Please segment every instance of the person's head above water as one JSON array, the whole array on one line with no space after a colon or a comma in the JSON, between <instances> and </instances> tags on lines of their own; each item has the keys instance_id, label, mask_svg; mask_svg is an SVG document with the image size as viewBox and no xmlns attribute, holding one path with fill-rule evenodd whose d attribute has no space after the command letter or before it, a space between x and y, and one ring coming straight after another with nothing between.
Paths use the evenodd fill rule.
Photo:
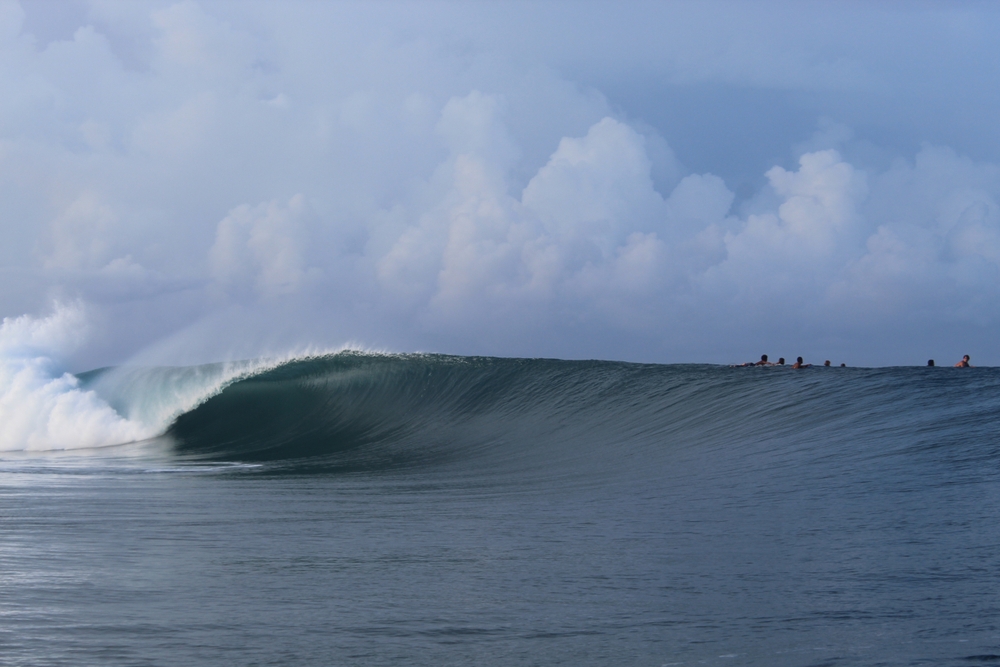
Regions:
<instances>
[{"instance_id":1,"label":"person's head above water","mask_svg":"<svg viewBox=\"0 0 1000 667\"><path fill-rule=\"evenodd\" d=\"M760 360L766 362L768 359L768 355L766 354L764 354L762 355Z\"/></svg>"},{"instance_id":2,"label":"person's head above water","mask_svg":"<svg viewBox=\"0 0 1000 667\"><path fill-rule=\"evenodd\" d=\"M970 356L967 354L963 356L962 360L954 365L957 367L971 367L970 360Z\"/></svg>"},{"instance_id":3,"label":"person's head above water","mask_svg":"<svg viewBox=\"0 0 1000 667\"><path fill-rule=\"evenodd\" d=\"M784 365L785 361L785 359L780 357L777 363L779 365Z\"/></svg>"},{"instance_id":4,"label":"person's head above water","mask_svg":"<svg viewBox=\"0 0 1000 667\"><path fill-rule=\"evenodd\" d=\"M831 366L831 362L830 360L826 360L824 363L824 366L828 367Z\"/></svg>"},{"instance_id":5,"label":"person's head above water","mask_svg":"<svg viewBox=\"0 0 1000 667\"><path fill-rule=\"evenodd\" d=\"M933 367L935 364L934 360L933 359L929 359L927 363L928 368L929 367Z\"/></svg>"},{"instance_id":6,"label":"person's head above water","mask_svg":"<svg viewBox=\"0 0 1000 667\"><path fill-rule=\"evenodd\" d=\"M800 356L798 356L796 361L800 364L803 363L803 358Z\"/></svg>"}]
</instances>

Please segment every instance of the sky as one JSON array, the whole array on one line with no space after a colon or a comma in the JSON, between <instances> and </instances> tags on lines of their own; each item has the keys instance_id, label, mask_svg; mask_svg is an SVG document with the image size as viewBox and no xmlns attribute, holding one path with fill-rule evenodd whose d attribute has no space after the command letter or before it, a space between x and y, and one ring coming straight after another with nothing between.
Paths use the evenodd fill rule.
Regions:
<instances>
[{"instance_id":1,"label":"sky","mask_svg":"<svg viewBox=\"0 0 1000 667\"><path fill-rule=\"evenodd\" d=\"M608 359L663 363L736 363L768 355L858 365L950 364L969 353L975 365L1000 365L996 341L1000 315L1000 96L1000 6L983 2L424 2L0 1L0 316L6 318L0 352L29 348L74 371L119 363L192 363L349 346L395 352ZM23 342L55 321L68 328L54 344Z\"/></svg>"}]
</instances>

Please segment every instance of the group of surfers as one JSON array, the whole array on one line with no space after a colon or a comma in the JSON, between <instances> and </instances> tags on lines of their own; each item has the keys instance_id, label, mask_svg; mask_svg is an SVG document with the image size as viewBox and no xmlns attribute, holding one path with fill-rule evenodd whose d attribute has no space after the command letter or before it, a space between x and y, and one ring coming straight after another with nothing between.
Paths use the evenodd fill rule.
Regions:
<instances>
[{"instance_id":1,"label":"group of surfers","mask_svg":"<svg viewBox=\"0 0 1000 667\"><path fill-rule=\"evenodd\" d=\"M768 355L762 354L760 361L754 362L749 362L734 365L734 367L785 366L785 358L780 358L776 363L768 361ZM795 369L808 368L813 364L805 364L801 355L791 367ZM960 361L953 366L967 368L971 367L969 355L964 355L961 361ZM930 359L927 363L928 368L935 366L934 360ZM822 366L826 367L831 367L831 362L827 359ZM839 367L846 367L846 363L841 363Z\"/></svg>"},{"instance_id":2,"label":"group of surfers","mask_svg":"<svg viewBox=\"0 0 1000 667\"><path fill-rule=\"evenodd\" d=\"M782 356L777 362L770 362L767 354L762 354L760 361L733 365L733 367L749 367L772 366L785 366L785 360ZM805 364L802 357L797 357L796 362L791 367L796 369L803 368L807 368L812 366L812 364ZM824 363L825 368L831 366L831 362L827 359ZM846 364L841 363L839 367L846 367Z\"/></svg>"}]
</instances>

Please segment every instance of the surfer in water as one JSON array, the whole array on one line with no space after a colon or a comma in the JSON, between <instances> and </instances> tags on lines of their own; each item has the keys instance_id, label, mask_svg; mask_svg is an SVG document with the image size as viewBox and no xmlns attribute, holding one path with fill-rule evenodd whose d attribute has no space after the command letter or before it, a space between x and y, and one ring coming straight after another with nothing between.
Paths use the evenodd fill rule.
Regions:
<instances>
[{"instance_id":1,"label":"surfer in water","mask_svg":"<svg viewBox=\"0 0 1000 667\"><path fill-rule=\"evenodd\" d=\"M768 357L765 353L758 362L745 362L741 364L734 364L729 367L748 367L767 366L771 366L775 364L768 362Z\"/></svg>"},{"instance_id":2,"label":"surfer in water","mask_svg":"<svg viewBox=\"0 0 1000 667\"><path fill-rule=\"evenodd\" d=\"M811 367L813 364L803 364L803 358L801 357L797 357L797 361L793 364L792 368L796 369L807 368Z\"/></svg>"},{"instance_id":3,"label":"surfer in water","mask_svg":"<svg viewBox=\"0 0 1000 667\"><path fill-rule=\"evenodd\" d=\"M783 366L785 363L785 359L780 357L776 365L781 366Z\"/></svg>"},{"instance_id":4,"label":"surfer in water","mask_svg":"<svg viewBox=\"0 0 1000 667\"><path fill-rule=\"evenodd\" d=\"M970 355L964 355L961 361L955 364L955 367L970 368L972 367L970 363Z\"/></svg>"}]
</instances>

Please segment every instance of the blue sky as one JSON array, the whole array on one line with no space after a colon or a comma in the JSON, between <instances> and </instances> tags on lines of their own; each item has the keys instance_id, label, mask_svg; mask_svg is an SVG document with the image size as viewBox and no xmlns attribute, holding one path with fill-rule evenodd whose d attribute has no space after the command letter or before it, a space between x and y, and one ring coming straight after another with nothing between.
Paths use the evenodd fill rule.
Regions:
<instances>
[{"instance_id":1,"label":"blue sky","mask_svg":"<svg viewBox=\"0 0 1000 667\"><path fill-rule=\"evenodd\" d=\"M995 48L1000 12L993 3L857 2L495 3L13 2L0 2L0 231L0 315L9 318L8 334L56 311L74 331L49 353L75 369L127 362L184 363L347 344L396 351L728 363L769 355L869 365L951 363L967 352L980 364L1000 363L994 340L1000 316L1000 64Z\"/></svg>"}]
</instances>

